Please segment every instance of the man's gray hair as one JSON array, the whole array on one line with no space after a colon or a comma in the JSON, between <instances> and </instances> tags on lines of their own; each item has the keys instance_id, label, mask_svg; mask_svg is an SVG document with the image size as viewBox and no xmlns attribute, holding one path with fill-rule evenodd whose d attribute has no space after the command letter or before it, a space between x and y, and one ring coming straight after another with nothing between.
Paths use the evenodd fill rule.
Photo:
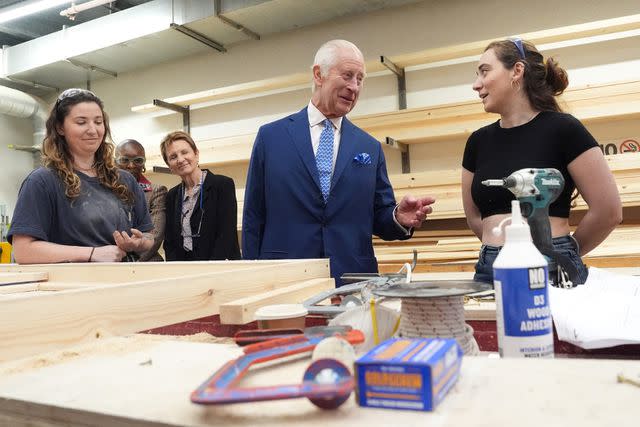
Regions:
<instances>
[{"instance_id":1,"label":"man's gray hair","mask_svg":"<svg viewBox=\"0 0 640 427\"><path fill-rule=\"evenodd\" d=\"M362 59L363 57L362 53L356 45L346 40L337 39L326 42L322 45L315 54L313 66L318 65L322 76L326 76L331 68L335 66L341 52L345 50L350 50ZM313 83L311 88L315 90L315 83Z\"/></svg>"}]
</instances>

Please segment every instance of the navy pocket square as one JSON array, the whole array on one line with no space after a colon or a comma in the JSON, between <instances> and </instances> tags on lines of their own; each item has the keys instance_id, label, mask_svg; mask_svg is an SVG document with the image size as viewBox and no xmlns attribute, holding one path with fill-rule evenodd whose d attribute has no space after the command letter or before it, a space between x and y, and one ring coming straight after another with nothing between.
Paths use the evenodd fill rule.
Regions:
<instances>
[{"instance_id":1,"label":"navy pocket square","mask_svg":"<svg viewBox=\"0 0 640 427\"><path fill-rule=\"evenodd\" d=\"M365 165L371 164L371 158L369 154L367 153L359 153L361 154L357 154L354 158L353 161L358 164Z\"/></svg>"}]
</instances>

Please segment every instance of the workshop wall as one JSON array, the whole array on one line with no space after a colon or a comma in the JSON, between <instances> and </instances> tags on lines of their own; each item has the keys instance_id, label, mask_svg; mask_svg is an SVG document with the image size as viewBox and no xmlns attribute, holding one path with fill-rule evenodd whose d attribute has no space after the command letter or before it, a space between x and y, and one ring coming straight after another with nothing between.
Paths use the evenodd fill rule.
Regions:
<instances>
[{"instance_id":1,"label":"workshop wall","mask_svg":"<svg viewBox=\"0 0 640 427\"><path fill-rule=\"evenodd\" d=\"M6 147L10 144L23 145L31 145L33 142L33 123L31 119L27 119L17 118L2 114L0 114L0 171L2 171L2 183L0 186L0 204L7 204L7 212L11 219L20 186L24 179L33 168L33 158L31 153L19 151L15 151Z\"/></svg>"},{"instance_id":2,"label":"workshop wall","mask_svg":"<svg viewBox=\"0 0 640 427\"><path fill-rule=\"evenodd\" d=\"M539 0L535 2L520 0L487 0L480 2L461 0L438 1L434 0L335 21L228 46L228 53L211 52L174 61L94 82L92 88L104 101L111 120L113 137L116 142L126 138L136 138L144 144L149 154L157 153L160 139L168 132L182 127L182 116L165 112L140 114L131 112L131 106L148 103L155 98L162 98L294 73L308 70L316 50L325 40L343 38L353 41L362 49L366 60L374 60L380 55L390 56L444 46L640 13L640 3L636 0L603 1L591 0ZM191 124L193 137L197 140L255 133L260 125L299 110L309 101L310 89L286 93L192 110ZM635 38L563 49L552 52L569 71L571 86L634 79L640 66L640 46ZM475 74L475 62L439 68L407 72L408 108L478 99L471 87ZM465 140L447 140L411 146L411 167L413 171L458 168ZM397 110L396 77L386 75L367 79L358 104L350 116ZM10 176L10 185L2 187L2 192L14 192L32 165L28 154L2 151L2 160L23 172ZM637 127L627 124L624 131L617 130L618 123L599 126L597 138L606 139L636 133ZM30 137L29 125L0 116L2 128L24 139ZM233 177L238 187L244 187L247 164L240 164L215 169L219 172ZM400 173L400 157L397 151L387 150L389 173ZM175 178L156 174L154 180L174 184Z\"/></svg>"},{"instance_id":3,"label":"workshop wall","mask_svg":"<svg viewBox=\"0 0 640 427\"><path fill-rule=\"evenodd\" d=\"M132 106L147 103L153 99L179 95L197 91L300 72L308 69L316 49L323 42L332 38L346 38L356 43L362 50L367 60L374 60L380 55L391 56L425 49L621 16L640 12L640 3L633 1L610 2L573 0L562 2L543 0L533 3L525 0L472 2L461 0L443 2L432 1L340 20L265 38L259 41L252 40L233 46L224 54L213 51L207 55L201 55L96 82L94 88L104 100L112 118L114 139L136 138L143 142L149 152L157 152L158 143L164 134L183 125L179 114L155 113L139 114L129 111ZM299 110L309 101L310 89L192 110L192 134L196 140L254 133L260 125ZM556 55L562 65L569 69L572 86L605 81L615 81L636 78L640 63L640 48L635 38L619 41L559 50ZM409 72L407 78L409 108L478 99L471 87L475 74L475 62L447 67ZM454 140L411 146L411 168L416 171L459 167L464 141ZM397 109L396 81L394 75L368 78L353 116ZM246 164L219 168L218 172L232 176L239 187L244 186L246 168ZM399 152L387 151L390 173L400 173ZM164 181L175 182L172 178L162 177Z\"/></svg>"}]
</instances>

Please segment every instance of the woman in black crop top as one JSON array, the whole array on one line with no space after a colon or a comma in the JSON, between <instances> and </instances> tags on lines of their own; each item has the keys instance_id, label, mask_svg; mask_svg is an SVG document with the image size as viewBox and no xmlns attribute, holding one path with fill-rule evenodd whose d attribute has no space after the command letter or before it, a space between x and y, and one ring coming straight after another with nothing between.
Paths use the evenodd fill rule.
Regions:
<instances>
[{"instance_id":1,"label":"woman in black crop top","mask_svg":"<svg viewBox=\"0 0 640 427\"><path fill-rule=\"evenodd\" d=\"M567 73L550 57L545 61L534 45L519 39L492 42L485 50L479 61L477 76L473 86L481 98L485 111L500 114L500 120L474 132L468 139L463 157L462 182L463 203L468 225L483 243L474 279L492 283L492 265L503 243L503 236L495 236L491 231L510 211L510 203L515 197L505 189L480 185L482 180L505 177L517 170L529 167L558 169L565 177L565 189L549 209L554 248L570 258L578 269L581 285L586 280L588 272L580 258L601 243L622 219L622 208L615 181L596 141L581 123L574 117L561 111L555 97L561 94L568 85ZM568 220L572 193L576 187L590 208L571 236Z\"/></svg>"}]
</instances>

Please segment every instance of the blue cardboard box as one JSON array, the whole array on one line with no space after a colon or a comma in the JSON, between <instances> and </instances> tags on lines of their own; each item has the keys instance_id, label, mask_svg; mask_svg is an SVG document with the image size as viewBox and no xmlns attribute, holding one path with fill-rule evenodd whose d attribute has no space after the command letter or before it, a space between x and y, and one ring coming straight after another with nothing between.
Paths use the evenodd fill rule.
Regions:
<instances>
[{"instance_id":1,"label":"blue cardboard box","mask_svg":"<svg viewBox=\"0 0 640 427\"><path fill-rule=\"evenodd\" d=\"M393 338L382 343L357 360L355 364L355 373L357 384L356 400L360 406L371 407L431 411L439 404L458 379L462 360L462 351L455 339L423 338L414 339L402 338Z\"/></svg>"}]
</instances>

